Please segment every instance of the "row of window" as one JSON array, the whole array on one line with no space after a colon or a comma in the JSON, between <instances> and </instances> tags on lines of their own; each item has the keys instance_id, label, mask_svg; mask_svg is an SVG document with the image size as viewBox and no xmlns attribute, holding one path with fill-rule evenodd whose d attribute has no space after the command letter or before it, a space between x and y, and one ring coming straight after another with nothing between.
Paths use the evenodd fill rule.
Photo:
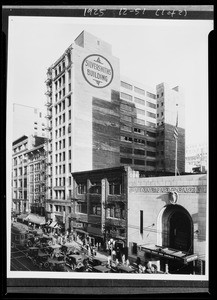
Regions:
<instances>
[{"instance_id":1,"label":"row of window","mask_svg":"<svg viewBox=\"0 0 217 300\"><path fill-rule=\"evenodd\" d=\"M121 86L127 89L132 90L133 90L133 85L130 84L123 81L121 81ZM135 85L134 87L134 91L140 94L145 95L145 90L137 87ZM156 99L156 95L147 91L146 94L147 96L151 98Z\"/></svg>"},{"instance_id":2,"label":"row of window","mask_svg":"<svg viewBox=\"0 0 217 300\"><path fill-rule=\"evenodd\" d=\"M122 191L122 185L120 183L114 182L109 182L109 195L120 195ZM89 189L89 193L94 194L101 194L101 183L97 182L99 183L92 183L91 187ZM79 183L77 186L77 193L80 194L86 194L87 192L87 187L86 183Z\"/></svg>"},{"instance_id":3,"label":"row of window","mask_svg":"<svg viewBox=\"0 0 217 300\"><path fill-rule=\"evenodd\" d=\"M156 109L156 104L152 103L148 101L146 101L140 98L136 97L134 97L134 102L138 104L144 105L144 106L146 105L148 107L152 107L150 108ZM120 94L122 99L127 100L132 102L133 101L133 97L130 95L126 93L121 92Z\"/></svg>"},{"instance_id":4,"label":"row of window","mask_svg":"<svg viewBox=\"0 0 217 300\"><path fill-rule=\"evenodd\" d=\"M151 122L136 118L134 118L134 123L140 124L141 125L145 125L151 127L156 127L156 124ZM129 122L132 122L132 117L130 116L121 114L121 120Z\"/></svg>"},{"instance_id":5,"label":"row of window","mask_svg":"<svg viewBox=\"0 0 217 300\"><path fill-rule=\"evenodd\" d=\"M120 148L120 152L123 153L129 154L133 154L133 153L137 155L140 155L152 157L156 157L156 152L148 151L146 151L142 149L134 149L127 147L125 147L121 146Z\"/></svg>"},{"instance_id":6,"label":"row of window","mask_svg":"<svg viewBox=\"0 0 217 300\"><path fill-rule=\"evenodd\" d=\"M55 169L55 173L56 175L61 174L65 174L65 165L58 165L60 166L56 166Z\"/></svg>"},{"instance_id":7,"label":"row of window","mask_svg":"<svg viewBox=\"0 0 217 300\"><path fill-rule=\"evenodd\" d=\"M138 138L134 138L127 136L121 136L121 141L128 142L132 143L132 142L145 145L152 147L156 147L156 143L151 141L147 141L143 139Z\"/></svg>"},{"instance_id":8,"label":"row of window","mask_svg":"<svg viewBox=\"0 0 217 300\"><path fill-rule=\"evenodd\" d=\"M59 103L55 106L55 112L56 114L60 113L60 112L65 110L66 104L66 102L69 108L71 105L71 96L70 96L68 97Z\"/></svg>"},{"instance_id":9,"label":"row of window","mask_svg":"<svg viewBox=\"0 0 217 300\"><path fill-rule=\"evenodd\" d=\"M121 124L120 129L128 132L132 132L132 129L134 133L137 133L142 135L146 135L146 136L155 138L156 137L156 133L145 130L144 130L140 128L132 127L134 128L125 125L122 125Z\"/></svg>"},{"instance_id":10,"label":"row of window","mask_svg":"<svg viewBox=\"0 0 217 300\"><path fill-rule=\"evenodd\" d=\"M120 162L124 164L129 164L140 165L153 166L153 168L156 164L156 162L154 161L150 161L138 159L134 159L121 157Z\"/></svg>"},{"instance_id":11,"label":"row of window","mask_svg":"<svg viewBox=\"0 0 217 300\"><path fill-rule=\"evenodd\" d=\"M142 115L150 117L155 119L156 118L156 114L152 113L153 112L146 111L142 109L138 108L135 108L136 113ZM125 104L121 104L120 107L122 109L126 110L130 112L132 112L134 108L131 106Z\"/></svg>"}]
</instances>

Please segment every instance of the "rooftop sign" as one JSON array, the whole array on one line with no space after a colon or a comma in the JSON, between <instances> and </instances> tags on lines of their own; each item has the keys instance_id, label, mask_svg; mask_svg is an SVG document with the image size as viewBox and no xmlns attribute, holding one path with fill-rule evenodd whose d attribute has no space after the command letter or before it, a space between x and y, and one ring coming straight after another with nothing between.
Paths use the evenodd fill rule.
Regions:
<instances>
[{"instance_id":1,"label":"rooftop sign","mask_svg":"<svg viewBox=\"0 0 217 300\"><path fill-rule=\"evenodd\" d=\"M90 55L85 58L82 64L82 72L85 79L88 83L94 87L99 88L103 88L107 86L112 82L113 78L113 69L110 63L107 59L100 55L94 54L95 55Z\"/></svg>"}]
</instances>

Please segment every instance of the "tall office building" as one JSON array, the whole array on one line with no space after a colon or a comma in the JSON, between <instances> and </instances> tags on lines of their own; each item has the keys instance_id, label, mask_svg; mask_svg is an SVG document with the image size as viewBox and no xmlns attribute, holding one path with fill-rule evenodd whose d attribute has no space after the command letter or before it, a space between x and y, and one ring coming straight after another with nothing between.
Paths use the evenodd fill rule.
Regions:
<instances>
[{"instance_id":1,"label":"tall office building","mask_svg":"<svg viewBox=\"0 0 217 300\"><path fill-rule=\"evenodd\" d=\"M46 136L46 122L44 114L37 108L29 106L14 103L13 106L13 140L15 140L24 135L28 136L33 135L44 137Z\"/></svg>"},{"instance_id":2,"label":"tall office building","mask_svg":"<svg viewBox=\"0 0 217 300\"><path fill-rule=\"evenodd\" d=\"M184 103L182 95L178 87L171 89L166 84L161 84L156 87L152 88L125 78L120 75L119 59L113 55L111 45L87 32L83 31L52 66L48 68L46 84L47 84L47 120L48 140L47 163L51 176L48 183L47 202L47 210L52 219L61 218L63 223L67 222L65 216L71 212L72 187L71 172L75 172L129 165L140 171L153 171L157 170L174 172L175 164L175 142L173 134L177 119L177 108L179 117L178 162L179 172L184 172Z\"/></svg>"}]
</instances>

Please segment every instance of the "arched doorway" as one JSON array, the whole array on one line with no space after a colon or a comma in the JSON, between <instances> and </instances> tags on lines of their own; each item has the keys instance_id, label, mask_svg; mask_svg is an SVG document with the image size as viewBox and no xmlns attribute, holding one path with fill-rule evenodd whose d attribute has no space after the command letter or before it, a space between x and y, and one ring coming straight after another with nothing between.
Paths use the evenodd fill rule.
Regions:
<instances>
[{"instance_id":1,"label":"arched doorway","mask_svg":"<svg viewBox=\"0 0 217 300\"><path fill-rule=\"evenodd\" d=\"M175 205L172 204L165 206L163 210L160 214L160 218L158 220L161 224L161 246L166 247L176 250L182 251L188 253L188 255L193 254L193 221L190 215L186 209L179 205ZM192 272L193 264L184 265L178 261L169 260L164 262L164 263L169 265L169 273L177 273L188 274Z\"/></svg>"}]
</instances>

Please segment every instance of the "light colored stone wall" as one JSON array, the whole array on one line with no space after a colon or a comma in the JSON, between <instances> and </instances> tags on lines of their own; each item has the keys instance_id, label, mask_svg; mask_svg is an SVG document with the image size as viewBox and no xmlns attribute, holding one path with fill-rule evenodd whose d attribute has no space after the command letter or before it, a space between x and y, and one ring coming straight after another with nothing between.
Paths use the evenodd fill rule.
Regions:
<instances>
[{"instance_id":1,"label":"light colored stone wall","mask_svg":"<svg viewBox=\"0 0 217 300\"><path fill-rule=\"evenodd\" d=\"M111 102L111 94L112 90L119 91L120 87L119 60L112 55L110 47L105 43L101 41L97 38L86 32L84 32L84 48L75 44L73 51L74 74L73 75L73 98L72 103L74 111L72 129L74 128L72 144L73 146L73 156L72 171L92 170L92 167L92 127L92 100L94 97ZM112 81L106 88L99 88L91 86L85 79L82 73L82 63L88 55L97 55L97 54L101 55L109 61L113 69L114 76Z\"/></svg>"},{"instance_id":2,"label":"light colored stone wall","mask_svg":"<svg viewBox=\"0 0 217 300\"><path fill-rule=\"evenodd\" d=\"M194 232L198 230L199 232L194 233L194 252L198 254L203 259L206 252L206 240L207 202L206 184L207 185L206 175L191 175L187 176L177 176L140 178L130 177L128 181L128 245L130 246L132 242L142 245L151 243L152 244L161 245L161 233L160 215L162 211L169 203L168 191L178 191L178 198L177 205L179 205L186 209L192 218L194 228ZM142 236L140 233L140 210L143 210L144 221L143 222L144 232Z\"/></svg>"}]
</instances>

